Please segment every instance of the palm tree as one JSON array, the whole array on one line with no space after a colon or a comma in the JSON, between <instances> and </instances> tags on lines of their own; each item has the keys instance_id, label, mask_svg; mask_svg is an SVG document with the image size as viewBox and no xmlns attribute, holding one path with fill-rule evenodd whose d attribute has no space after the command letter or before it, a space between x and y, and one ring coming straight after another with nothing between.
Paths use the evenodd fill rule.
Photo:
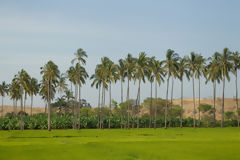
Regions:
<instances>
[{"instance_id":1,"label":"palm tree","mask_svg":"<svg viewBox=\"0 0 240 160\"><path fill-rule=\"evenodd\" d=\"M145 84L145 77L147 70L147 62L148 58L146 56L145 52L141 52L140 51L139 56L136 60L135 66L136 68L134 75L134 81L138 80L138 89L136 101L137 109L137 114L138 112L137 119L137 128L139 128L139 121L140 105L140 92L141 94L140 90L141 82L142 80Z\"/></svg>"},{"instance_id":2,"label":"palm tree","mask_svg":"<svg viewBox=\"0 0 240 160\"><path fill-rule=\"evenodd\" d=\"M135 70L135 60L132 56L131 54L128 54L126 58L125 59L126 74L127 80L127 93L126 100L128 105L127 106L127 113L128 111L127 120L128 118L127 123L128 129L130 129L130 118L129 120L130 116L130 110L129 105L130 107L129 94L129 89L130 91L129 84L130 81L133 77L133 73Z\"/></svg>"},{"instance_id":3,"label":"palm tree","mask_svg":"<svg viewBox=\"0 0 240 160\"><path fill-rule=\"evenodd\" d=\"M207 71L204 72L206 79L206 83L210 81L212 82L213 86L213 105L214 109L213 114L214 123L214 127L216 127L216 82L220 83L220 81L222 78L221 69L220 71L219 64L219 53L216 52L212 57L211 57L207 59L211 62L206 66L205 70Z\"/></svg>"},{"instance_id":4,"label":"palm tree","mask_svg":"<svg viewBox=\"0 0 240 160\"><path fill-rule=\"evenodd\" d=\"M189 73L187 65L187 58L180 58L179 63L178 67L179 65L178 71L179 75L178 77L181 82L181 110L180 121L180 125L181 129L183 127L182 123L183 117L183 107L184 109L183 104L183 79L184 75L186 76L189 81Z\"/></svg>"},{"instance_id":5,"label":"palm tree","mask_svg":"<svg viewBox=\"0 0 240 160\"><path fill-rule=\"evenodd\" d=\"M21 96L19 83L18 85L16 82L17 81L12 80L9 90L9 92L11 100L13 100L14 104L14 113L17 114L17 101L20 100Z\"/></svg>"},{"instance_id":6,"label":"palm tree","mask_svg":"<svg viewBox=\"0 0 240 160\"><path fill-rule=\"evenodd\" d=\"M163 67L162 66L163 63L162 62L155 59L155 56L152 60L151 66L153 73L153 74L155 81L155 102L157 99L157 85L159 85L160 86L163 81L164 83L165 72ZM155 104L154 115L154 128L156 128L157 112L157 107Z\"/></svg>"},{"instance_id":7,"label":"palm tree","mask_svg":"<svg viewBox=\"0 0 240 160\"><path fill-rule=\"evenodd\" d=\"M67 89L67 86L65 74L61 74L59 78L59 80L57 84L57 90L60 94L60 97L62 97L62 93Z\"/></svg>"},{"instance_id":8,"label":"palm tree","mask_svg":"<svg viewBox=\"0 0 240 160\"><path fill-rule=\"evenodd\" d=\"M95 84L96 89L98 89L98 128L102 128L100 126L100 114L101 110L100 112L101 107L100 109L101 101L100 103L101 91L101 87L102 81L100 73L99 75L100 71L99 73L96 67L95 71L95 75L94 73L90 78L90 80L93 80L92 84L91 82L91 86L92 88Z\"/></svg>"},{"instance_id":9,"label":"palm tree","mask_svg":"<svg viewBox=\"0 0 240 160\"><path fill-rule=\"evenodd\" d=\"M3 111L4 99L5 95L8 95L9 87L9 85L5 83L7 82L3 81L1 85L0 83L0 94L2 97L2 111L1 109L2 116L3 118Z\"/></svg>"},{"instance_id":10,"label":"palm tree","mask_svg":"<svg viewBox=\"0 0 240 160\"><path fill-rule=\"evenodd\" d=\"M31 98L31 116L32 114L33 101L33 97L35 94L35 97L39 90L39 85L37 79L33 78L30 79L29 87L29 91Z\"/></svg>"},{"instance_id":11,"label":"palm tree","mask_svg":"<svg viewBox=\"0 0 240 160\"><path fill-rule=\"evenodd\" d=\"M17 75L15 75L13 80L16 85L19 86L19 91L21 103L21 108L20 117L21 121L20 128L22 130L24 130L24 126L23 113L23 98L24 92L26 96L26 91L27 93L26 89L29 84L29 77L30 77L26 71L22 69Z\"/></svg>"},{"instance_id":12,"label":"palm tree","mask_svg":"<svg viewBox=\"0 0 240 160\"><path fill-rule=\"evenodd\" d=\"M224 99L225 83L225 79L227 78L228 81L230 81L230 78L229 73L232 68L233 65L232 62L233 59L232 54L229 50L228 48L224 48L223 53L221 54L219 54L219 68L221 69L222 79L223 86L222 99L222 108L221 115L222 113L221 123L221 127L224 127Z\"/></svg>"},{"instance_id":13,"label":"palm tree","mask_svg":"<svg viewBox=\"0 0 240 160\"><path fill-rule=\"evenodd\" d=\"M235 51L237 52L233 52L233 67L232 71L235 76L235 81L236 91L236 95L235 99L236 97L236 102L237 116L238 128L239 126L239 114L238 109L239 111L238 106L238 92L237 77L237 73L239 68L240 70L240 57L239 52Z\"/></svg>"},{"instance_id":14,"label":"palm tree","mask_svg":"<svg viewBox=\"0 0 240 160\"><path fill-rule=\"evenodd\" d=\"M204 74L205 65L205 61L206 61L203 57L202 55L198 54L196 58L197 65L196 66L196 71L195 78L197 78L199 82L199 99L198 99L199 101L198 106L199 104L198 109L199 116L198 119L198 127L200 127L200 78L202 75L203 74Z\"/></svg>"},{"instance_id":15,"label":"palm tree","mask_svg":"<svg viewBox=\"0 0 240 160\"><path fill-rule=\"evenodd\" d=\"M122 59L120 59L119 62L118 67L117 65L120 77L121 89L121 103L123 103L123 82L125 81L126 73L126 67L125 63L127 63Z\"/></svg>"},{"instance_id":16,"label":"palm tree","mask_svg":"<svg viewBox=\"0 0 240 160\"><path fill-rule=\"evenodd\" d=\"M50 103L51 105L51 98L49 97L53 96L54 98L54 94L53 92L51 96L50 93L53 84L54 87L56 87L58 80L60 76L60 72L57 65L54 62L50 61L48 63L43 66L45 67L41 67L41 71L40 73L42 76L43 81L47 82L47 87L48 95L47 93L48 110L48 131L51 131L50 116L51 108Z\"/></svg>"},{"instance_id":17,"label":"palm tree","mask_svg":"<svg viewBox=\"0 0 240 160\"><path fill-rule=\"evenodd\" d=\"M82 64L86 64L86 62L85 58L87 58L88 57L85 51L81 48L79 48L76 53L73 54L76 56L72 61L71 60L72 64L76 61L78 61L79 65L81 62Z\"/></svg>"},{"instance_id":18,"label":"palm tree","mask_svg":"<svg viewBox=\"0 0 240 160\"><path fill-rule=\"evenodd\" d=\"M78 107L79 111L78 124L78 128L79 130L81 126L80 121L81 115L80 111L82 110L80 110L82 102L81 101L81 89L82 85L86 83L86 79L88 78L88 75L84 67L81 66L80 63L77 63L75 67L75 76L74 74L76 85L78 85L78 89L75 91L78 91L79 104L80 106Z\"/></svg>"},{"instance_id":19,"label":"palm tree","mask_svg":"<svg viewBox=\"0 0 240 160\"><path fill-rule=\"evenodd\" d=\"M188 57L188 62L187 64L190 71L190 76L192 77L193 93L193 103L194 107L193 112L193 126L195 129L196 123L196 112L195 97L195 91L194 78L196 73L197 65L197 57L198 55L193 52L191 52L190 55L190 57Z\"/></svg>"},{"instance_id":20,"label":"palm tree","mask_svg":"<svg viewBox=\"0 0 240 160\"><path fill-rule=\"evenodd\" d=\"M109 85L109 109L110 107L109 114L109 119L108 128L112 127L111 126L112 110L112 103L111 99L112 101L111 94L111 84L116 82L117 79L119 79L119 71L117 65L116 65L110 60L109 59L108 64L106 69L107 77L107 81Z\"/></svg>"},{"instance_id":21,"label":"palm tree","mask_svg":"<svg viewBox=\"0 0 240 160\"><path fill-rule=\"evenodd\" d=\"M165 130L167 127L167 120L168 104L168 92L169 84L169 80L173 73L173 72L177 67L177 62L179 58L178 54L173 51L174 50L168 49L166 55L166 60L163 60L162 63L164 64L164 68L167 75L167 85L166 98L165 115Z\"/></svg>"},{"instance_id":22,"label":"palm tree","mask_svg":"<svg viewBox=\"0 0 240 160\"><path fill-rule=\"evenodd\" d=\"M232 62L233 58L232 54L229 50L228 48L224 48L222 54L219 54L219 68L221 69L222 77L223 88L222 97L222 108L221 115L222 113L221 117L222 115L221 122L221 126L223 129L224 125L224 99L225 83L225 82L226 77L229 82L230 80L230 78L229 73L232 68L233 64Z\"/></svg>"}]
</instances>

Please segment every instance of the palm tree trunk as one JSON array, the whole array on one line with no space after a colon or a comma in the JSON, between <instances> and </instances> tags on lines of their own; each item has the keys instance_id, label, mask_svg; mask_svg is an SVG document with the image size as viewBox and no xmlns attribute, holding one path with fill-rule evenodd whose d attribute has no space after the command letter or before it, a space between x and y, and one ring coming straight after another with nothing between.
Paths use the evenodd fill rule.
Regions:
<instances>
[{"instance_id":1,"label":"palm tree trunk","mask_svg":"<svg viewBox=\"0 0 240 160\"><path fill-rule=\"evenodd\" d=\"M1 109L2 116L1 114L2 118L4 115L3 110L4 112L3 106L3 102L4 104L3 99L3 95L2 97L2 111Z\"/></svg>"},{"instance_id":2,"label":"palm tree trunk","mask_svg":"<svg viewBox=\"0 0 240 160\"><path fill-rule=\"evenodd\" d=\"M171 127L172 111L173 101L173 94L174 82L174 78L172 75L172 82L171 95L171 99L170 108L169 121L169 127Z\"/></svg>"},{"instance_id":3,"label":"palm tree trunk","mask_svg":"<svg viewBox=\"0 0 240 160\"><path fill-rule=\"evenodd\" d=\"M81 129L81 104L82 106L81 99L81 87L79 83L79 91L78 89L79 93L79 105L78 109L79 107L79 111L78 124L78 129Z\"/></svg>"},{"instance_id":4,"label":"palm tree trunk","mask_svg":"<svg viewBox=\"0 0 240 160\"><path fill-rule=\"evenodd\" d=\"M100 94L101 90L101 86L99 84L98 88L99 86L98 90L99 88L99 92L98 95L99 93L98 100L98 128L100 128L100 96L101 98Z\"/></svg>"},{"instance_id":5,"label":"palm tree trunk","mask_svg":"<svg viewBox=\"0 0 240 160\"><path fill-rule=\"evenodd\" d=\"M195 129L196 125L196 121L195 123L196 117L196 110L195 106L196 108L195 103L195 94L194 81L194 76L192 76L192 80L193 90L193 102L194 106L193 115L193 124L194 122L193 126Z\"/></svg>"},{"instance_id":6,"label":"palm tree trunk","mask_svg":"<svg viewBox=\"0 0 240 160\"><path fill-rule=\"evenodd\" d=\"M102 114L102 107L104 107L103 100L104 102L104 86L102 86L102 104L100 110L100 129L103 129L103 125Z\"/></svg>"},{"instance_id":7,"label":"palm tree trunk","mask_svg":"<svg viewBox=\"0 0 240 160\"><path fill-rule=\"evenodd\" d=\"M76 83L75 86L75 101L73 111L73 129L76 129L77 125L76 122L77 124L77 118L76 111L78 104L77 105L78 93L78 88Z\"/></svg>"},{"instance_id":8,"label":"palm tree trunk","mask_svg":"<svg viewBox=\"0 0 240 160\"><path fill-rule=\"evenodd\" d=\"M50 93L51 85L51 77L48 84L48 131L51 131L51 122L50 118L51 110L51 105L50 107L51 101L50 103L51 100L50 95L51 97Z\"/></svg>"},{"instance_id":9,"label":"palm tree trunk","mask_svg":"<svg viewBox=\"0 0 240 160\"><path fill-rule=\"evenodd\" d=\"M25 107L26 109L26 92L25 90L24 102L24 112L26 112Z\"/></svg>"},{"instance_id":10,"label":"palm tree trunk","mask_svg":"<svg viewBox=\"0 0 240 160\"><path fill-rule=\"evenodd\" d=\"M123 103L123 83L121 78L121 103Z\"/></svg>"},{"instance_id":11,"label":"palm tree trunk","mask_svg":"<svg viewBox=\"0 0 240 160\"><path fill-rule=\"evenodd\" d=\"M213 114L214 118L214 127L216 127L216 82L214 79L213 86L213 102L214 110Z\"/></svg>"},{"instance_id":12,"label":"palm tree trunk","mask_svg":"<svg viewBox=\"0 0 240 160\"><path fill-rule=\"evenodd\" d=\"M127 121L128 125L128 129L130 129L130 123L129 122L130 118L129 120L130 116L129 113L130 115L129 110L129 104L130 106L129 101L129 78L128 76L128 81L127 94L127 99L126 97L127 105L127 114L128 118L127 116L128 120L128 123Z\"/></svg>"},{"instance_id":13,"label":"palm tree trunk","mask_svg":"<svg viewBox=\"0 0 240 160\"><path fill-rule=\"evenodd\" d=\"M109 113L109 122L108 127L110 130L111 126L111 122L112 114L111 109L112 111L111 97L111 81L109 84L109 100L110 98L109 105L110 108Z\"/></svg>"},{"instance_id":14,"label":"palm tree trunk","mask_svg":"<svg viewBox=\"0 0 240 160\"><path fill-rule=\"evenodd\" d=\"M237 69L235 73L235 79L236 77L235 81L236 85L236 102L237 114L237 118L238 128L239 126L239 115L238 102L238 91L237 78Z\"/></svg>"},{"instance_id":15,"label":"palm tree trunk","mask_svg":"<svg viewBox=\"0 0 240 160\"><path fill-rule=\"evenodd\" d=\"M21 108L20 121L21 121L20 126L21 130L24 130L24 126L23 115L23 95L21 95Z\"/></svg>"},{"instance_id":16,"label":"palm tree trunk","mask_svg":"<svg viewBox=\"0 0 240 160\"><path fill-rule=\"evenodd\" d=\"M141 79L139 79L139 86L138 91L139 95L138 93L138 99L137 112L137 129L139 129L139 121L140 107L140 87Z\"/></svg>"},{"instance_id":17,"label":"palm tree trunk","mask_svg":"<svg viewBox=\"0 0 240 160\"><path fill-rule=\"evenodd\" d=\"M152 81L151 83L150 96L151 97L150 101L150 105L149 118L149 128L151 128L151 126L152 120L151 122L152 118Z\"/></svg>"},{"instance_id":18,"label":"palm tree trunk","mask_svg":"<svg viewBox=\"0 0 240 160\"><path fill-rule=\"evenodd\" d=\"M154 114L154 129L156 129L157 113L157 102L156 104L157 100L157 81L155 78L155 101Z\"/></svg>"},{"instance_id":19,"label":"palm tree trunk","mask_svg":"<svg viewBox=\"0 0 240 160\"><path fill-rule=\"evenodd\" d=\"M183 80L181 80L181 108L180 121L180 126L182 129L183 125L182 123L184 122L182 122L183 120Z\"/></svg>"},{"instance_id":20,"label":"palm tree trunk","mask_svg":"<svg viewBox=\"0 0 240 160\"><path fill-rule=\"evenodd\" d=\"M166 130L167 126L167 119L168 105L168 92L169 84L169 80L170 76L168 74L167 85L166 97L166 101L165 112L165 125L164 127Z\"/></svg>"},{"instance_id":21,"label":"palm tree trunk","mask_svg":"<svg viewBox=\"0 0 240 160\"><path fill-rule=\"evenodd\" d=\"M31 95L31 114L32 116L32 112L33 102L33 95Z\"/></svg>"},{"instance_id":22,"label":"palm tree trunk","mask_svg":"<svg viewBox=\"0 0 240 160\"><path fill-rule=\"evenodd\" d=\"M224 125L224 97L225 83L225 76L223 76L223 86L222 99L222 111L221 115L222 113L221 117L222 115L221 120L221 126L223 129Z\"/></svg>"},{"instance_id":23,"label":"palm tree trunk","mask_svg":"<svg viewBox=\"0 0 240 160\"><path fill-rule=\"evenodd\" d=\"M198 119L198 127L200 127L200 119L201 121L200 117L201 119L200 115L201 117L200 112L200 78L198 78L199 82L199 96L198 109L199 116Z\"/></svg>"}]
</instances>

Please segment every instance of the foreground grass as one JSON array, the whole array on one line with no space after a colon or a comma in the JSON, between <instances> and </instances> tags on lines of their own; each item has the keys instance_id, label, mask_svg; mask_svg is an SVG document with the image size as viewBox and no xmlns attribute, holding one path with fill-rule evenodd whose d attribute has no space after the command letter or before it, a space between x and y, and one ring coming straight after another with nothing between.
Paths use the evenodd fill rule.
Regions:
<instances>
[{"instance_id":1,"label":"foreground grass","mask_svg":"<svg viewBox=\"0 0 240 160\"><path fill-rule=\"evenodd\" d=\"M162 129L158 129L122 130L118 129L106 130L99 130L95 129L89 130L54 130L50 132L43 130L7 131L0 131L0 159L17 160L42 160L46 159L53 160L72 160L76 159L87 160L132 160L136 159L143 160L240 160L240 128L202 128L198 129L186 128L171 128L166 130Z\"/></svg>"}]
</instances>

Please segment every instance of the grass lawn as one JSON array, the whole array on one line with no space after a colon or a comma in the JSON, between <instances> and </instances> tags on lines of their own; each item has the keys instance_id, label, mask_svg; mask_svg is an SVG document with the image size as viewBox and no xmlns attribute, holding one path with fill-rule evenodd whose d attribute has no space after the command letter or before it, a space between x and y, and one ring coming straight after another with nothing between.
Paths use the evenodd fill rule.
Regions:
<instances>
[{"instance_id":1,"label":"grass lawn","mask_svg":"<svg viewBox=\"0 0 240 160\"><path fill-rule=\"evenodd\" d=\"M117 129L107 130L109 129L101 130L93 129L85 130L53 130L49 132L45 130L6 131L0 131L0 160L42 160L46 159L53 160L72 160L76 159L83 160L132 160L136 159L143 160L240 160L240 128L202 128L198 129L188 128L171 128L166 130L162 129L145 129L123 130Z\"/></svg>"}]
</instances>

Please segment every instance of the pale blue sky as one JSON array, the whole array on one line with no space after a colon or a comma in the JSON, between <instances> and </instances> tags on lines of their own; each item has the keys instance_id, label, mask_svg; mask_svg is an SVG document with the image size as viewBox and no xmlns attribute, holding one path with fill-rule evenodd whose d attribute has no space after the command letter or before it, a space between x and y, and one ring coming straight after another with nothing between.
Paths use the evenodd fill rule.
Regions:
<instances>
[{"instance_id":1,"label":"pale blue sky","mask_svg":"<svg viewBox=\"0 0 240 160\"><path fill-rule=\"evenodd\" d=\"M0 0L0 82L4 80L9 83L15 74L23 68L32 76L40 79L40 67L44 65L48 60L53 60L64 73L70 65L70 62L73 57L73 53L79 48L83 48L87 52L89 56L86 67L89 74L93 73L96 64L100 62L100 57L107 56L116 62L120 58L124 58L127 53L131 53L136 57L140 51L144 51L150 56L156 56L159 60L165 58L166 49L170 48L174 50L182 56L187 55L192 51L194 51L208 57L216 51L222 51L223 47L228 47L232 50L236 50L240 51L240 1L236 0L181 0L171 0L167 1L147 0L95 1L56 1L52 0L30 1L23 0L17 1ZM97 91L87 83L82 90L82 95L93 105L97 104ZM202 97L208 97L212 96L212 85L205 85L202 80ZM233 97L235 87L233 81L226 85L226 97ZM190 82L185 81L185 89L184 93L185 97L192 97L192 87ZM150 84L143 84L141 100L150 95ZM113 98L120 102L120 95L119 84L113 85ZM180 93L180 89L179 82L176 80L174 97L179 99ZM164 84L157 90L160 96L165 97L166 84ZM136 95L137 86L131 85L130 95L134 99ZM38 96L35 100L35 106L44 106L41 100ZM218 96L221 96L221 87L219 85ZM10 106L12 101L6 100Z\"/></svg>"}]
</instances>

